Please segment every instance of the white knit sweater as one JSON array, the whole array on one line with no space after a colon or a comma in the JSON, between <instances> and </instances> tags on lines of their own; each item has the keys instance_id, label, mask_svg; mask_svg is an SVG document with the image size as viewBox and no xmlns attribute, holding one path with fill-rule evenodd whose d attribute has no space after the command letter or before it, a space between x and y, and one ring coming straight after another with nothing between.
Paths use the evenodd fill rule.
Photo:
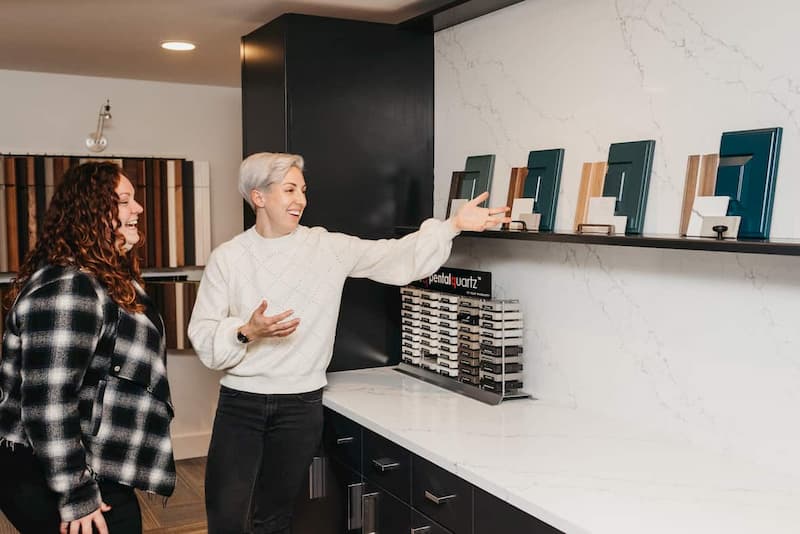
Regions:
<instances>
[{"instance_id":1,"label":"white knit sweater","mask_svg":"<svg viewBox=\"0 0 800 534\"><path fill-rule=\"evenodd\" d=\"M453 237L458 234L449 222L429 218L418 231L399 239L365 240L339 233L331 233L320 227L311 228L300 226L290 235L278 238L262 238L253 227L216 248L211 255L204 272L188 329L189 337L202 362L210 368L224 370L223 385L238 390L259 393L300 393L314 390L326 385L325 372L332 356L336 325L344 282L348 276L366 278L387 284L402 285L433 274L449 257ZM266 315L274 315L289 309L295 310L292 318L300 318L300 326L288 337L259 339L245 345L236 340L237 329L247 322L263 298L268 302Z\"/></svg>"}]
</instances>

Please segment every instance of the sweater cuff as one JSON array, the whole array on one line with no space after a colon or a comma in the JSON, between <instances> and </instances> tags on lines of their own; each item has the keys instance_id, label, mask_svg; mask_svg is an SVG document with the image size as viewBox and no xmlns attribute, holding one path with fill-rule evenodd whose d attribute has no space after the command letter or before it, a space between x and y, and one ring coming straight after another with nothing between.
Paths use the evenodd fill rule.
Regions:
<instances>
[{"instance_id":1,"label":"sweater cuff","mask_svg":"<svg viewBox=\"0 0 800 534\"><path fill-rule=\"evenodd\" d=\"M229 351L235 353L239 351L244 351L246 346L237 340L237 332L242 325L246 324L248 320L235 317L229 317L225 319L223 338L226 348Z\"/></svg>"},{"instance_id":2,"label":"sweater cuff","mask_svg":"<svg viewBox=\"0 0 800 534\"><path fill-rule=\"evenodd\" d=\"M420 231L430 234L432 233L438 237L442 241L450 241L462 232L454 226L452 219L441 220L434 218L429 218L420 225Z\"/></svg>"},{"instance_id":3,"label":"sweater cuff","mask_svg":"<svg viewBox=\"0 0 800 534\"><path fill-rule=\"evenodd\" d=\"M451 218L444 221L443 227L444 225L446 228L445 233L450 240L451 240L460 234L461 230L457 228Z\"/></svg>"}]
</instances>

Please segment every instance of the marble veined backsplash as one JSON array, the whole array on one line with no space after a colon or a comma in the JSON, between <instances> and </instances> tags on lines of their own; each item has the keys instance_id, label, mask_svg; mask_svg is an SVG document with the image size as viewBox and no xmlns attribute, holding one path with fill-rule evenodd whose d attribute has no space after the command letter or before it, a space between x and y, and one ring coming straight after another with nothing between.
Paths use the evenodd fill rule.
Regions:
<instances>
[{"instance_id":1,"label":"marble veined backsplash","mask_svg":"<svg viewBox=\"0 0 800 534\"><path fill-rule=\"evenodd\" d=\"M468 154L497 154L492 190L493 204L505 203L511 167L524 166L530 149L566 148L555 228L569 230L573 221L582 162L606 160L609 143L653 138L657 140L644 232L677 234L688 154L717 152L722 131L779 126L784 127L771 236L800 238L800 161L800 61L796 61L796 28L800 7L791 1L530 0L435 34L435 213L444 216L452 171L462 170ZM459 238L449 265L493 271L497 296L522 299L526 321L526 387L538 397L628 420L632 424L659 428L702 446L725 450L776 468L800 474L800 425L795 424L800 408L800 258Z\"/></svg>"}]
</instances>

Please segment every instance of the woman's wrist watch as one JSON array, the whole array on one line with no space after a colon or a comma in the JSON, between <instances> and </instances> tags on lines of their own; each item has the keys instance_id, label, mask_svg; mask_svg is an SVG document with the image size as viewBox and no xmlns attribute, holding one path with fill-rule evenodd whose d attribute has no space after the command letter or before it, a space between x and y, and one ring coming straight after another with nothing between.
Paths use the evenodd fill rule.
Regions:
<instances>
[{"instance_id":1,"label":"woman's wrist watch","mask_svg":"<svg viewBox=\"0 0 800 534\"><path fill-rule=\"evenodd\" d=\"M252 340L240 330L237 330L236 337L238 342L245 344L249 343Z\"/></svg>"}]
</instances>

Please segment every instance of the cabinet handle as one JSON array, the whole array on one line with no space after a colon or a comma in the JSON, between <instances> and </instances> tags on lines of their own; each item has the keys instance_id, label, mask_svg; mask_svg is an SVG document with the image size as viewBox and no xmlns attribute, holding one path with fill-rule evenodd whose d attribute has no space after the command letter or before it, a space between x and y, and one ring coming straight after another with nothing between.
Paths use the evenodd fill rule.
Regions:
<instances>
[{"instance_id":1,"label":"cabinet handle","mask_svg":"<svg viewBox=\"0 0 800 534\"><path fill-rule=\"evenodd\" d=\"M378 511L379 493L373 491L372 493L364 494L362 498L363 502L362 508L363 512L363 526L362 530L363 534L378 534Z\"/></svg>"},{"instance_id":2,"label":"cabinet handle","mask_svg":"<svg viewBox=\"0 0 800 534\"><path fill-rule=\"evenodd\" d=\"M455 494L446 495L440 497L435 495L429 491L426 490L424 495L426 499L434 503L435 504L439 505L456 498Z\"/></svg>"},{"instance_id":3,"label":"cabinet handle","mask_svg":"<svg viewBox=\"0 0 800 534\"><path fill-rule=\"evenodd\" d=\"M363 523L362 500L365 483L357 483L355 484L348 485L347 502L347 527L348 531L356 530L361 528Z\"/></svg>"},{"instance_id":4,"label":"cabinet handle","mask_svg":"<svg viewBox=\"0 0 800 534\"><path fill-rule=\"evenodd\" d=\"M373 465L378 471L383 472L391 471L399 469L402 465L400 463L392 459L388 458L380 458L371 460Z\"/></svg>"},{"instance_id":5,"label":"cabinet handle","mask_svg":"<svg viewBox=\"0 0 800 534\"><path fill-rule=\"evenodd\" d=\"M313 458L309 468L309 500L324 498L326 495L326 458L318 456Z\"/></svg>"},{"instance_id":6,"label":"cabinet handle","mask_svg":"<svg viewBox=\"0 0 800 534\"><path fill-rule=\"evenodd\" d=\"M432 531L430 526L421 526L423 527L412 528L410 532L410 534L427 534Z\"/></svg>"},{"instance_id":7,"label":"cabinet handle","mask_svg":"<svg viewBox=\"0 0 800 534\"><path fill-rule=\"evenodd\" d=\"M351 443L355 441L355 438L351 436L340 438L336 439L336 444L339 445L347 444Z\"/></svg>"}]
</instances>

